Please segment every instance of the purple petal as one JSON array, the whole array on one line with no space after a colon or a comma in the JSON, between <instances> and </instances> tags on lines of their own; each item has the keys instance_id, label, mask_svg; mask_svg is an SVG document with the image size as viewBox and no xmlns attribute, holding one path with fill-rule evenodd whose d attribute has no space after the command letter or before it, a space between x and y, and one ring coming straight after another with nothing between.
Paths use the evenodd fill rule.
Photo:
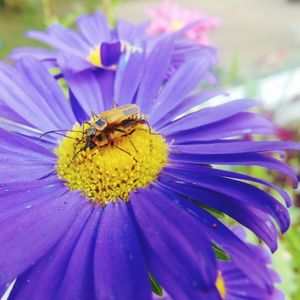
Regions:
<instances>
[{"instance_id":1,"label":"purple petal","mask_svg":"<svg viewBox=\"0 0 300 300\"><path fill-rule=\"evenodd\" d=\"M104 105L101 92L101 87L93 71L91 69L78 73L73 73L63 70L64 77L66 78L69 87L78 102L84 111L90 117L94 111L97 115L104 110ZM101 75L105 76L105 72Z\"/></svg>"},{"instance_id":2,"label":"purple petal","mask_svg":"<svg viewBox=\"0 0 300 300\"><path fill-rule=\"evenodd\" d=\"M6 298L2 298L3 296L6 292L9 287L10 284L9 283L1 286L0 287L0 299L4 299L3 300Z\"/></svg>"},{"instance_id":3,"label":"purple petal","mask_svg":"<svg viewBox=\"0 0 300 300\"><path fill-rule=\"evenodd\" d=\"M216 273L214 256L209 242L199 226L194 226L193 218L184 211L169 201L163 194L147 189L131 195L131 205L139 228L141 233L141 239L147 263L151 271L169 294L173 297L179 299L201 299L206 296L208 297L204 299L219 299L215 294L215 285L214 287Z\"/></svg>"},{"instance_id":4,"label":"purple petal","mask_svg":"<svg viewBox=\"0 0 300 300\"><path fill-rule=\"evenodd\" d=\"M143 22L136 25L134 25L125 20L118 20L116 26L116 30L117 38L120 40L126 41L130 43L134 43L137 40L145 39L145 31L148 25L148 22Z\"/></svg>"},{"instance_id":5,"label":"purple petal","mask_svg":"<svg viewBox=\"0 0 300 300\"><path fill-rule=\"evenodd\" d=\"M88 52L90 49L90 47L80 34L70 29L69 29L57 24L53 24L55 25L51 25L48 29L48 33L49 33L51 37L54 37L61 41L65 43L70 47L84 51Z\"/></svg>"},{"instance_id":6,"label":"purple petal","mask_svg":"<svg viewBox=\"0 0 300 300\"><path fill-rule=\"evenodd\" d=\"M141 80L144 68L145 58L145 50L141 48L141 51L131 52L128 50L124 57L120 60L125 60L124 62L120 62L116 72L114 92L115 100L119 105L123 105L132 102L134 97L136 93ZM129 55L128 60L127 60L126 56Z\"/></svg>"},{"instance_id":7,"label":"purple petal","mask_svg":"<svg viewBox=\"0 0 300 300\"><path fill-rule=\"evenodd\" d=\"M209 66L208 62L204 59L200 59L198 60L190 60L185 63L178 69L174 75L166 84L163 88L156 101L152 110L151 115L151 123L154 124L158 121L164 117L164 115L171 111L193 91L200 83L203 75L207 70ZM158 112L163 112L163 114L159 114Z\"/></svg>"},{"instance_id":8,"label":"purple petal","mask_svg":"<svg viewBox=\"0 0 300 300\"><path fill-rule=\"evenodd\" d=\"M257 153L231 154L210 155L192 154L175 154L169 153L169 159L178 162L182 162L194 164L205 164L228 165L248 165L253 166L253 165L275 170L291 178L294 183L294 187L296 187L298 182L297 177L294 170L287 165L278 160L266 155Z\"/></svg>"},{"instance_id":9,"label":"purple petal","mask_svg":"<svg viewBox=\"0 0 300 300\"><path fill-rule=\"evenodd\" d=\"M93 258L96 238L99 224L102 213L102 207L99 206L94 209L79 238L69 258L68 264L65 270L63 278L57 291L57 299L95 299L93 266L94 260Z\"/></svg>"},{"instance_id":10,"label":"purple petal","mask_svg":"<svg viewBox=\"0 0 300 300\"><path fill-rule=\"evenodd\" d=\"M31 126L32 125L28 122L18 114L11 108L2 103L0 103L0 106L1 118L18 123L19 123L23 124L27 126Z\"/></svg>"},{"instance_id":11,"label":"purple petal","mask_svg":"<svg viewBox=\"0 0 300 300\"><path fill-rule=\"evenodd\" d=\"M122 43L119 41L111 43L109 43L105 42L101 43L100 50L100 54L101 62L104 67L110 67L118 64L120 58L122 54Z\"/></svg>"},{"instance_id":12,"label":"purple petal","mask_svg":"<svg viewBox=\"0 0 300 300\"><path fill-rule=\"evenodd\" d=\"M92 204L86 204L81 210L66 233L56 246L47 253L37 262L23 274L17 278L16 284L15 284L11 293L11 297L14 299L29 299L33 296L37 299L67 299L65 298L56 298L57 288L64 277L65 271L69 263L70 257L81 233L87 222L93 208ZM86 275L82 273L80 277L74 278L73 285L80 284L81 278ZM79 299L77 294L75 298Z\"/></svg>"},{"instance_id":13,"label":"purple petal","mask_svg":"<svg viewBox=\"0 0 300 300\"><path fill-rule=\"evenodd\" d=\"M48 178L43 180L29 181L24 181L9 183L4 183L0 185L0 196L1 200L0 205L0 222L4 221L9 218L16 217L20 216L26 209L30 209L34 206L38 205L46 201L50 201L61 196L67 192L67 188L64 183L56 178Z\"/></svg>"},{"instance_id":14,"label":"purple petal","mask_svg":"<svg viewBox=\"0 0 300 300\"><path fill-rule=\"evenodd\" d=\"M17 217L13 217L1 222L2 232L0 238L0 285L11 281L33 264L37 262L59 239L67 230L78 213L86 203L86 200L81 197L79 193L69 193L50 201L46 201L38 205L26 209Z\"/></svg>"},{"instance_id":15,"label":"purple petal","mask_svg":"<svg viewBox=\"0 0 300 300\"><path fill-rule=\"evenodd\" d=\"M180 180L181 179L192 185L213 191L217 191L218 194L227 196L233 199L237 203L241 202L248 206L256 209L275 218L280 226L282 232L285 232L289 226L289 215L287 209L277 200L266 192L256 187L244 182L214 175L209 170L207 166L208 172L206 172L205 168L200 169L194 168L194 171L190 168L184 169L185 168L169 169L167 168L163 171L172 176L173 176Z\"/></svg>"},{"instance_id":16,"label":"purple petal","mask_svg":"<svg viewBox=\"0 0 300 300\"><path fill-rule=\"evenodd\" d=\"M79 102L77 97L73 94L72 90L69 90L69 94L70 102L72 109L77 121L81 124L85 121L89 120L90 118L90 114L86 113L83 109L80 103Z\"/></svg>"},{"instance_id":17,"label":"purple petal","mask_svg":"<svg viewBox=\"0 0 300 300\"><path fill-rule=\"evenodd\" d=\"M2 154L18 159L19 156L31 158L42 159L46 157L48 161L55 158L57 156L53 152L45 148L36 142L31 141L29 138L21 136L15 133L9 132L0 128L0 138L1 142L0 146L0 150Z\"/></svg>"},{"instance_id":18,"label":"purple petal","mask_svg":"<svg viewBox=\"0 0 300 300\"><path fill-rule=\"evenodd\" d=\"M27 93L26 80L15 70L2 62L0 65L0 102L1 102L10 109L14 111L29 123L38 128L46 130L53 128L55 124L51 118L47 115L45 109L44 111L40 104L36 103L34 97L29 93Z\"/></svg>"},{"instance_id":19,"label":"purple petal","mask_svg":"<svg viewBox=\"0 0 300 300\"><path fill-rule=\"evenodd\" d=\"M243 202L239 199L234 198L223 193L219 193L217 189L221 186L217 186L215 190L211 190L203 187L200 185L193 184L177 176L171 177L164 174L158 179L161 184L175 192L209 207L216 209L225 213L237 221L251 230L259 237L274 251L277 249L277 231L270 217L266 213L259 210L252 205Z\"/></svg>"},{"instance_id":20,"label":"purple petal","mask_svg":"<svg viewBox=\"0 0 300 300\"><path fill-rule=\"evenodd\" d=\"M94 257L95 261L94 270L95 277L96 299L102 300L109 299L127 300L128 299L136 300L145 299L151 299L151 291L149 275L146 266L145 262L135 229L128 209L128 204L120 200L117 204L110 202L106 207L102 216L98 232Z\"/></svg>"},{"instance_id":21,"label":"purple petal","mask_svg":"<svg viewBox=\"0 0 300 300\"><path fill-rule=\"evenodd\" d=\"M155 100L163 81L171 59L171 55L173 47L174 41L173 35L169 37L160 39L157 43L147 59L144 72L138 92L136 100L136 104L141 105L144 114L150 113L152 109ZM159 70L159 72L156 71Z\"/></svg>"},{"instance_id":22,"label":"purple petal","mask_svg":"<svg viewBox=\"0 0 300 300\"><path fill-rule=\"evenodd\" d=\"M237 100L226 103L218 106L205 108L193 113L187 115L173 122L160 130L161 133L165 135L170 135L175 133L179 131L188 130L202 126L211 124L211 123L219 121L235 115L258 104L257 101L251 100L247 100L243 99L241 100Z\"/></svg>"},{"instance_id":23,"label":"purple petal","mask_svg":"<svg viewBox=\"0 0 300 300\"><path fill-rule=\"evenodd\" d=\"M117 35L120 40L129 41L129 39L132 33L133 27L133 25L129 22L125 20L118 20L116 25L116 29Z\"/></svg>"},{"instance_id":24,"label":"purple petal","mask_svg":"<svg viewBox=\"0 0 300 300\"><path fill-rule=\"evenodd\" d=\"M33 87L30 91L32 95L40 104L45 103L43 109L46 113L50 115L53 121L56 120L55 124L59 128L63 127L66 128L70 128L74 125L75 121L74 115L72 113L69 105L64 95L62 90L57 83L57 81L51 76L46 68L39 62L32 58L28 58L20 60L16 64L16 68L25 76L23 77L29 79L24 84L28 83L27 88L30 86L29 81Z\"/></svg>"},{"instance_id":25,"label":"purple petal","mask_svg":"<svg viewBox=\"0 0 300 300\"><path fill-rule=\"evenodd\" d=\"M235 137L247 134L274 134L274 127L271 122L266 119L260 115L248 112L241 112L236 115L214 123L194 129L183 131L179 131L167 137L174 140L174 143L181 143L203 141L209 141L231 137Z\"/></svg>"},{"instance_id":26,"label":"purple petal","mask_svg":"<svg viewBox=\"0 0 300 300\"><path fill-rule=\"evenodd\" d=\"M249 153L258 152L271 152L281 150L300 150L300 144L292 142L268 141L255 141L233 140L219 140L217 141L213 141L211 142L187 145L174 145L170 146L171 151L178 154L182 153L191 154L201 154L199 155L208 154L212 155L217 154L224 154L222 155L231 154Z\"/></svg>"},{"instance_id":27,"label":"purple petal","mask_svg":"<svg viewBox=\"0 0 300 300\"><path fill-rule=\"evenodd\" d=\"M21 47L13 49L9 56L9 59L14 60L18 60L25 57L30 56L32 56L38 60L43 61L55 61L57 53L56 51L41 48L33 47Z\"/></svg>"},{"instance_id":28,"label":"purple petal","mask_svg":"<svg viewBox=\"0 0 300 300\"><path fill-rule=\"evenodd\" d=\"M0 64L0 88L1 92L0 99L11 109L31 124L36 127L43 130L51 130L63 126L69 127L73 125L75 120L67 103L67 101L55 80L48 72L44 66L31 57L26 57L16 64L18 70L4 64Z\"/></svg>"},{"instance_id":29,"label":"purple petal","mask_svg":"<svg viewBox=\"0 0 300 300\"><path fill-rule=\"evenodd\" d=\"M176 165L169 164L168 168L172 170L174 168L175 170L179 168L181 169L183 168L188 171L218 176L238 179L250 181L262 184L278 192L285 201L288 207L292 205L291 199L288 193L284 190L280 188L268 181L258 178L243 174L226 170L205 167L200 165L196 166L184 164L174 164Z\"/></svg>"},{"instance_id":30,"label":"purple petal","mask_svg":"<svg viewBox=\"0 0 300 300\"><path fill-rule=\"evenodd\" d=\"M94 67L88 60L80 58L80 57L72 55L66 52L59 52L57 56L57 63L60 69L67 70L75 73L77 72L81 72Z\"/></svg>"},{"instance_id":31,"label":"purple petal","mask_svg":"<svg viewBox=\"0 0 300 300\"><path fill-rule=\"evenodd\" d=\"M161 128L170 123L177 117L183 114L185 114L191 109L207 101L216 96L220 95L222 93L219 91L207 91L203 92L200 92L187 97L174 108L170 111L164 115L165 116L153 124L153 128L157 129Z\"/></svg>"},{"instance_id":32,"label":"purple petal","mask_svg":"<svg viewBox=\"0 0 300 300\"><path fill-rule=\"evenodd\" d=\"M270 289L272 284L265 265L261 262L256 252L254 252L229 229L222 223L219 220L203 209L189 201L161 186L156 185L158 189L166 195L166 197L176 205L185 210L194 218L194 222L198 224L201 228L209 236L211 240L224 250L230 257L233 262L242 270L259 286ZM196 225L191 225L191 228L195 228Z\"/></svg>"},{"instance_id":33,"label":"purple petal","mask_svg":"<svg viewBox=\"0 0 300 300\"><path fill-rule=\"evenodd\" d=\"M94 47L98 45L104 41L107 41L111 39L110 29L106 17L101 13L94 13L96 14L88 15L84 15L78 18L76 22L77 26L82 34L89 43L90 45Z\"/></svg>"},{"instance_id":34,"label":"purple petal","mask_svg":"<svg viewBox=\"0 0 300 300\"><path fill-rule=\"evenodd\" d=\"M26 34L27 37L37 40L50 46L59 50L64 51L72 55L77 56L83 59L85 59L88 54L88 49L84 49L86 50L85 52L81 51L76 43L76 41L74 45L74 41L69 42L66 36L61 37L61 39L53 35L41 31L37 31L33 30L34 31L28 31Z\"/></svg>"},{"instance_id":35,"label":"purple petal","mask_svg":"<svg viewBox=\"0 0 300 300\"><path fill-rule=\"evenodd\" d=\"M102 94L104 109L108 110L113 108L114 100L114 89L115 75L115 71L96 69L95 71L94 69L94 74L100 86Z\"/></svg>"}]
</instances>

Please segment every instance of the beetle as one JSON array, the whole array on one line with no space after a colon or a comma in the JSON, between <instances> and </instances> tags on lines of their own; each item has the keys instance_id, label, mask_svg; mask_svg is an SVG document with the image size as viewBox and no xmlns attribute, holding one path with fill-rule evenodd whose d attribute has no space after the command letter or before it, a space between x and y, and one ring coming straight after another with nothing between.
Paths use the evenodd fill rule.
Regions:
<instances>
[{"instance_id":1,"label":"beetle","mask_svg":"<svg viewBox=\"0 0 300 300\"><path fill-rule=\"evenodd\" d=\"M114 141L124 136L130 135L135 129L137 124L143 124L147 123L146 117L141 113L138 105L134 104L128 104L104 112L98 115L93 112L93 120L90 122L84 122L90 126L90 127L83 131L83 140L85 137L85 142L90 144L87 148L102 147L108 145L113 145ZM93 140L94 144L89 142ZM104 134L106 138L102 135Z\"/></svg>"},{"instance_id":2,"label":"beetle","mask_svg":"<svg viewBox=\"0 0 300 300\"><path fill-rule=\"evenodd\" d=\"M75 153L69 165L71 164L74 159L81 151L85 151L87 149L99 148L110 145L128 154L136 161L136 159L127 151L115 145L115 142L125 136L128 136L130 142L137 153L137 150L134 145L131 141L129 135L135 131L138 124L148 124L146 116L140 112L140 107L135 104L128 104L103 112L98 115L92 112L92 121L83 123L90 125L88 126L90 127L83 131L83 135L82 139L78 141L75 147L75 150L80 143L84 142L85 144L79 151Z\"/></svg>"}]
</instances>

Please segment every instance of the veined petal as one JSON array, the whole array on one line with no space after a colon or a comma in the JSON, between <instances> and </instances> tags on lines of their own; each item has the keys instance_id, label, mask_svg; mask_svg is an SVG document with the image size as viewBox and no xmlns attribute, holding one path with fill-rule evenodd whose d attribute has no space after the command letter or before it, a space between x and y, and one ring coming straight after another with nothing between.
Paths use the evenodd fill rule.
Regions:
<instances>
[{"instance_id":1,"label":"veined petal","mask_svg":"<svg viewBox=\"0 0 300 300\"><path fill-rule=\"evenodd\" d=\"M242 270L259 286L270 291L272 287L271 279L264 264L261 261L257 253L250 248L242 241L228 228L221 222L219 220L203 209L184 198L178 194L173 192L159 184L154 184L161 192L165 194L167 198L181 209L183 209L189 213L194 219L194 223L196 223L204 230L211 240L224 250L230 257L233 262ZM192 228L197 225L193 224Z\"/></svg>"},{"instance_id":2,"label":"veined petal","mask_svg":"<svg viewBox=\"0 0 300 300\"><path fill-rule=\"evenodd\" d=\"M300 150L300 144L292 142L268 141L254 141L232 140L219 140L215 141L194 144L186 145L172 145L170 148L173 153L201 154L232 154L260 152L271 152L281 150Z\"/></svg>"},{"instance_id":3,"label":"veined petal","mask_svg":"<svg viewBox=\"0 0 300 300\"><path fill-rule=\"evenodd\" d=\"M93 211L81 233L71 254L62 279L56 292L56 299L95 299L94 275L93 270L95 242L96 242L97 232L103 210L101 206L93 209Z\"/></svg>"},{"instance_id":4,"label":"veined petal","mask_svg":"<svg viewBox=\"0 0 300 300\"><path fill-rule=\"evenodd\" d=\"M187 97L185 96L190 93L200 84L202 76L207 70L209 66L208 62L204 59L200 59L198 60L190 60L185 63L178 69L174 75L165 85L154 104L152 111L151 122L153 124L163 117L163 115L157 113L159 110L165 114L171 111L182 101Z\"/></svg>"},{"instance_id":5,"label":"veined petal","mask_svg":"<svg viewBox=\"0 0 300 300\"><path fill-rule=\"evenodd\" d=\"M18 60L23 58L27 56L32 56L38 60L43 61L53 61L54 63L57 53L57 51L40 48L34 47L21 47L13 49L9 56L9 59L14 60Z\"/></svg>"},{"instance_id":6,"label":"veined petal","mask_svg":"<svg viewBox=\"0 0 300 300\"><path fill-rule=\"evenodd\" d=\"M102 300L111 299L125 300L130 299L134 300L145 299L151 299L151 295L150 280L140 245L127 206L129 205L121 201L117 204L110 202L105 208L98 231L98 237L96 241L94 261L95 260L94 270L96 294L96 299Z\"/></svg>"},{"instance_id":7,"label":"veined petal","mask_svg":"<svg viewBox=\"0 0 300 300\"><path fill-rule=\"evenodd\" d=\"M204 108L196 112L187 115L171 123L165 127L160 129L160 132L165 135L170 135L175 133L179 131L188 130L213 123L227 118L235 115L258 104L258 102L254 100L249 100L244 99L240 100L237 100L213 107Z\"/></svg>"},{"instance_id":8,"label":"veined petal","mask_svg":"<svg viewBox=\"0 0 300 300\"><path fill-rule=\"evenodd\" d=\"M287 209L277 200L265 191L247 183L232 179L213 175L210 171L206 172L203 167L202 172L193 171L190 169L185 170L183 167L181 170L177 169L170 170L166 169L164 170L169 176L173 176L180 180L181 179L193 185L212 191L216 190L219 193L230 197L238 202L241 202L252 207L257 209L261 212L271 215L279 224L282 232L284 232L288 229L289 223L289 215Z\"/></svg>"},{"instance_id":9,"label":"veined petal","mask_svg":"<svg viewBox=\"0 0 300 300\"><path fill-rule=\"evenodd\" d=\"M17 65L15 69L4 64L0 64L0 88L1 92L0 99L4 104L28 122L24 125L31 125L42 130L49 130L58 129L59 126L69 127L75 120L68 106L67 101L64 96L58 85L46 69L46 68L31 57L23 58Z\"/></svg>"},{"instance_id":10,"label":"veined petal","mask_svg":"<svg viewBox=\"0 0 300 300\"><path fill-rule=\"evenodd\" d=\"M68 44L69 46L74 48L75 49L81 48L82 49L86 51L88 51L90 47L89 46L86 42L81 36L81 35L74 31L68 28L66 28L58 24L56 24L49 26L48 31L49 35L53 37L54 37L63 42Z\"/></svg>"},{"instance_id":11,"label":"veined petal","mask_svg":"<svg viewBox=\"0 0 300 300\"><path fill-rule=\"evenodd\" d=\"M52 35L48 32L44 32L35 30L31 30L26 33L26 36L33 39L37 40L46 44L61 51L65 51L71 54L72 55L77 56L85 59L85 55L78 48L76 42L74 46L74 40L70 43L63 39L61 40L54 35ZM86 55L89 54L87 50Z\"/></svg>"},{"instance_id":12,"label":"veined petal","mask_svg":"<svg viewBox=\"0 0 300 300\"><path fill-rule=\"evenodd\" d=\"M172 297L180 299L201 299L201 297L208 297L204 299L219 299L215 291L215 278L216 274L214 254L211 248L210 243L200 228L196 229L192 223L192 218L186 213L168 200L163 194L147 189L131 195L131 205L141 234L140 235L147 263L151 271L165 289Z\"/></svg>"},{"instance_id":13,"label":"veined petal","mask_svg":"<svg viewBox=\"0 0 300 300\"><path fill-rule=\"evenodd\" d=\"M239 200L222 193L218 192L218 190L212 190L205 188L200 185L196 185L176 177L176 175L171 177L164 174L164 175L160 177L159 182L164 186L170 189L174 192L196 201L200 204L208 206L223 212L250 229L259 237L274 251L277 249L277 230L268 214L250 205L248 205Z\"/></svg>"},{"instance_id":14,"label":"veined petal","mask_svg":"<svg viewBox=\"0 0 300 300\"><path fill-rule=\"evenodd\" d=\"M205 167L200 165L194 166L196 165L179 164L169 164L168 168L178 170L183 170L194 173L211 174L216 176L232 178L249 181L259 183L277 191L285 201L285 202L288 207L291 206L291 199L287 192L284 191L284 190L268 181L241 173L224 170L213 168Z\"/></svg>"},{"instance_id":15,"label":"veined petal","mask_svg":"<svg viewBox=\"0 0 300 300\"><path fill-rule=\"evenodd\" d=\"M68 83L70 89L87 116L90 116L92 112L98 114L104 110L104 105L102 97L101 88L97 79L95 75L92 70L86 70L79 73L68 72L67 70L63 70L64 76Z\"/></svg>"},{"instance_id":16,"label":"veined petal","mask_svg":"<svg viewBox=\"0 0 300 300\"><path fill-rule=\"evenodd\" d=\"M297 177L294 170L284 163L272 157L263 154L257 153L226 154L211 154L207 155L197 154L188 154L184 153L176 154L171 152L168 159L179 162L194 163L205 164L228 165L251 165L260 166L269 169L275 170L291 178L294 183L294 187L297 187Z\"/></svg>"},{"instance_id":17,"label":"veined petal","mask_svg":"<svg viewBox=\"0 0 300 300\"><path fill-rule=\"evenodd\" d=\"M136 103L137 104L142 106L143 113L145 114L149 113L152 109L154 102L159 91L170 63L172 50L174 45L174 36L169 36L168 38L164 38L157 42L157 43L147 59L147 61L139 89L137 94ZM156 71L159 70L159 72Z\"/></svg>"},{"instance_id":18,"label":"veined petal","mask_svg":"<svg viewBox=\"0 0 300 300\"><path fill-rule=\"evenodd\" d=\"M78 213L86 203L86 200L81 197L78 193L69 193L50 201L44 202L29 209L25 209L17 218L13 217L1 222L2 232L0 238L0 285L4 284L11 281L33 264L37 262L60 238L66 232Z\"/></svg>"},{"instance_id":19,"label":"veined petal","mask_svg":"<svg viewBox=\"0 0 300 300\"><path fill-rule=\"evenodd\" d=\"M84 37L89 43L91 46L100 45L101 42L105 41L110 40L111 36L109 25L106 18L101 12L90 15L84 15L78 18L76 22L76 24L80 31Z\"/></svg>"},{"instance_id":20,"label":"veined petal","mask_svg":"<svg viewBox=\"0 0 300 300\"><path fill-rule=\"evenodd\" d=\"M62 300L67 298L65 297L58 298L56 293L59 286L64 277L65 271L69 263L72 252L92 211L93 206L87 203L81 210L79 214L78 214L67 232L57 245L48 252L37 262L30 268L20 276L18 277L10 296L11 299L29 299L33 297L37 299L43 299L47 300L56 299ZM75 285L80 284L80 277L74 280L72 284Z\"/></svg>"},{"instance_id":21,"label":"veined petal","mask_svg":"<svg viewBox=\"0 0 300 300\"><path fill-rule=\"evenodd\" d=\"M5 220L14 216L20 216L20 214L36 205L37 205L46 201L52 201L52 199L62 196L63 194L67 192L67 188L62 181L58 180L55 178L49 178L42 180L30 181L26 181L26 177L24 181L9 183L4 183L0 185L0 222Z\"/></svg>"},{"instance_id":22,"label":"veined petal","mask_svg":"<svg viewBox=\"0 0 300 300\"><path fill-rule=\"evenodd\" d=\"M51 114L51 118L54 120L57 119L56 126L61 126L65 128L71 127L75 123L75 119L70 109L70 107L64 95L62 90L57 83L55 79L51 76L46 68L42 64L38 63L35 59L31 58L27 58L19 61L15 65L17 70L26 78L27 89L31 82L32 88L30 91L31 96L37 98L36 101L39 101L40 106L44 101L45 105L42 109L48 114Z\"/></svg>"},{"instance_id":23,"label":"veined petal","mask_svg":"<svg viewBox=\"0 0 300 300\"><path fill-rule=\"evenodd\" d=\"M168 139L173 139L175 144L182 143L190 143L195 142L210 141L232 137L242 136L248 134L263 134L265 135L274 134L274 127L271 122L263 117L253 113L247 112L242 112L232 116L220 121L215 122L207 125L201 126L196 129L187 130L183 131L180 130L175 133L168 135Z\"/></svg>"},{"instance_id":24,"label":"veined petal","mask_svg":"<svg viewBox=\"0 0 300 300\"><path fill-rule=\"evenodd\" d=\"M194 108L211 99L216 96L220 95L222 93L219 91L204 91L206 92L201 92L193 94L192 95L187 97L181 102L177 103L177 106L170 110L168 113L164 114L163 118L159 119L159 120L152 124L155 129L159 131L159 129L169 124L176 118L183 114L186 114L190 109Z\"/></svg>"},{"instance_id":25,"label":"veined petal","mask_svg":"<svg viewBox=\"0 0 300 300\"><path fill-rule=\"evenodd\" d=\"M117 68L115 82L114 91L114 95L115 99L119 105L123 105L128 103L132 101L136 93L141 80L144 68L145 60L145 50L143 45L141 48L137 45L138 49L134 52L128 51L120 58L119 67ZM131 76L131 74L135 74L135 76Z\"/></svg>"}]
</instances>

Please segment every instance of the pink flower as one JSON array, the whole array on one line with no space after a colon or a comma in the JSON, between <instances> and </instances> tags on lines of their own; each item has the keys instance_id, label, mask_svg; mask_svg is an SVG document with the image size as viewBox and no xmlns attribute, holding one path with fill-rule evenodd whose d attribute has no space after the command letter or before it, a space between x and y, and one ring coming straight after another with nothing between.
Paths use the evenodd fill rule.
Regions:
<instances>
[{"instance_id":1,"label":"pink flower","mask_svg":"<svg viewBox=\"0 0 300 300\"><path fill-rule=\"evenodd\" d=\"M213 17L209 17L198 11L194 11L182 8L178 4L171 0L163 0L161 6L157 8L152 8L147 10L147 14L151 17L151 22L148 28L148 35L157 35L170 32L176 31L181 29L188 24L198 21L200 22L188 30L184 32L184 37L197 43L206 45L209 44L206 34L207 32L212 30L220 25L220 19Z\"/></svg>"}]
</instances>

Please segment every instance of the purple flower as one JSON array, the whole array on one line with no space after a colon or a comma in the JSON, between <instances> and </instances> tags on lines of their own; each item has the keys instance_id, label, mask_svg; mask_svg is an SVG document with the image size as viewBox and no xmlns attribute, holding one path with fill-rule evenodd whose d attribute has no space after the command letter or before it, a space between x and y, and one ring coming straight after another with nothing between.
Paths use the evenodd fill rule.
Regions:
<instances>
[{"instance_id":1,"label":"purple flower","mask_svg":"<svg viewBox=\"0 0 300 300\"><path fill-rule=\"evenodd\" d=\"M218 277L216 283L217 288L223 300L242 300L246 299L257 300L284 300L284 295L279 290L275 289L269 293L251 281L247 276L234 262L228 261L224 261L218 260ZM254 252L258 254L258 259L260 259L262 264L266 266L268 276L270 276L274 284L279 283L281 280L278 274L268 266L271 264L271 260L269 252L263 247L247 243L247 244ZM245 231L241 227L237 227L232 230L238 237L244 241L246 241ZM153 299L172 300L170 296L164 292L162 296L153 295Z\"/></svg>"},{"instance_id":2,"label":"purple flower","mask_svg":"<svg viewBox=\"0 0 300 300\"><path fill-rule=\"evenodd\" d=\"M232 262L219 261L218 263L219 273L217 282L219 282L219 288L222 292L224 300L241 300L245 299L245 294L249 299L258 300L284 300L284 295L279 290L275 289L269 293L266 290L262 289L250 280L244 272ZM268 275L272 280L274 284L279 283L281 280L278 274L274 270L270 268L271 262L271 258L269 252L262 246L255 245L248 243L247 244L254 252L258 254L260 261L266 266ZM232 230L236 235L244 241L246 241L246 234L242 227L237 227Z\"/></svg>"},{"instance_id":3,"label":"purple flower","mask_svg":"<svg viewBox=\"0 0 300 300\"><path fill-rule=\"evenodd\" d=\"M58 67L69 72L79 72L91 69L100 76L105 69L108 72L116 70L118 64L124 65L132 52L140 52L145 49L149 54L162 37L157 37L151 38L145 34L146 23L134 25L122 20L118 21L115 28L110 28L107 20L104 15L100 13L90 15L84 15L77 19L77 30L72 30L59 25L53 25L48 28L47 32L35 31L28 31L27 36L44 43L54 48L56 50L51 50L40 48L25 47L14 49L10 57L13 61L28 55L33 56L47 64L50 67ZM170 77L181 65L191 57L194 59L205 59L212 65L218 64L215 49L187 41L183 38L185 31L193 25L189 24L181 30L173 34L175 39L174 43L169 50L173 52L166 79ZM215 81L213 74L208 69L207 80Z\"/></svg>"},{"instance_id":4,"label":"purple flower","mask_svg":"<svg viewBox=\"0 0 300 300\"><path fill-rule=\"evenodd\" d=\"M70 101L66 101L64 94L55 80L41 63L30 57L19 60L14 67L0 63L0 158L1 231L0 238L0 287L17 279L11 294L11 299L108 299L129 300L152 299L149 272L170 296L177 299L221 299L215 284L218 270L212 243L223 249L234 264L262 289L271 293L273 289L272 279L258 255L210 212L212 209L225 213L252 231L274 251L277 246L276 222L283 233L289 228L289 216L286 208L270 194L257 187L256 183L274 189L290 206L290 198L283 190L262 179L213 167L223 165L256 165L279 171L296 181L293 170L269 154L283 150L299 150L299 145L289 142L265 141L244 141L241 136L245 134L270 134L273 129L267 120L246 110L257 104L251 100L238 100L214 107L207 107L187 115L182 114L200 104L204 103L218 93L194 91L210 66L205 59L185 62L168 81L164 79L169 67L173 39L166 37L157 43L150 54L146 56L141 52L134 52L124 67L116 70L115 78L104 76L98 78L92 70L66 76L70 92ZM121 120L89 140L87 129L103 124L96 118L101 113ZM39 138L42 132L56 131ZM119 107L112 112L114 100ZM91 110L97 115L92 117Z\"/></svg>"},{"instance_id":5,"label":"purple flower","mask_svg":"<svg viewBox=\"0 0 300 300\"><path fill-rule=\"evenodd\" d=\"M35 31L35 30L27 32L27 36L47 44L56 50L50 50L38 48L19 48L14 50L11 56L13 60L28 55L34 56L38 59L48 63L52 67L59 67L60 63L60 55L68 59L68 70L77 72L96 67L103 69L115 69L122 55L131 51L138 51L138 45L133 47L133 43L141 42L144 30L145 24L135 26L123 21L118 22L115 29L110 28L107 20L102 13L98 13L88 16L83 16L77 19L76 25L78 30L76 31L69 29L57 24L49 27L47 32Z\"/></svg>"}]
</instances>

